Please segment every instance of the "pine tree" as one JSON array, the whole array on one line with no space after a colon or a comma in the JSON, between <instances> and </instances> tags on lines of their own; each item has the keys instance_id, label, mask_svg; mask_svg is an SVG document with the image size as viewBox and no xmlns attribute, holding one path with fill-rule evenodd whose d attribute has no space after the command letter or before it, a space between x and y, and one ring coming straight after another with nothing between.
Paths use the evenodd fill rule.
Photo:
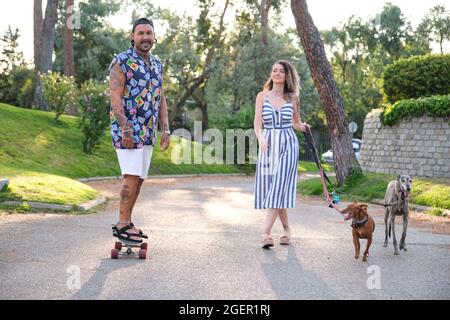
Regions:
<instances>
[{"instance_id":1,"label":"pine tree","mask_svg":"<svg viewBox=\"0 0 450 320\"><path fill-rule=\"evenodd\" d=\"M13 31L10 25L9 26L5 33L0 39L1 46L2 48L0 61L1 75L7 75L12 70L18 67L25 67L25 62L23 52L19 50L19 45L18 40L20 36L18 27Z\"/></svg>"}]
</instances>

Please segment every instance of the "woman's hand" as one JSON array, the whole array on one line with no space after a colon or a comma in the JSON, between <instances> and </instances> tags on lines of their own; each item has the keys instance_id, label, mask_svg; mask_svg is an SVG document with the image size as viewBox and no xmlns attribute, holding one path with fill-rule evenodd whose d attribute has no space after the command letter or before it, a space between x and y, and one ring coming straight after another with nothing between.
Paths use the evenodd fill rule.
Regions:
<instances>
[{"instance_id":1,"label":"woman's hand","mask_svg":"<svg viewBox=\"0 0 450 320\"><path fill-rule=\"evenodd\" d=\"M268 149L268 144L266 139L263 136L258 139L259 146L262 151L267 151Z\"/></svg>"},{"instance_id":2,"label":"woman's hand","mask_svg":"<svg viewBox=\"0 0 450 320\"><path fill-rule=\"evenodd\" d=\"M311 127L305 122L300 122L301 128L299 129L303 132L307 132L307 130Z\"/></svg>"}]
</instances>

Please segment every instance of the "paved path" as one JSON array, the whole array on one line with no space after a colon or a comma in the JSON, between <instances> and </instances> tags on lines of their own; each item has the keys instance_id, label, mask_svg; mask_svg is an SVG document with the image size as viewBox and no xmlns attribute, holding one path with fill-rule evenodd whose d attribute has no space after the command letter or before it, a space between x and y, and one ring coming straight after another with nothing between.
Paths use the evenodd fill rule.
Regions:
<instances>
[{"instance_id":1,"label":"paved path","mask_svg":"<svg viewBox=\"0 0 450 320\"><path fill-rule=\"evenodd\" d=\"M149 260L127 259L111 260L109 254L114 242L110 232L110 224L116 221L116 201L112 201L101 213L75 216L50 214L8 215L0 219L0 299L424 299L450 299L450 236L410 225L407 239L408 251L394 257L392 245L388 248L382 248L384 233L381 207L370 205L369 210L377 224L368 264L354 259L350 225L317 198L298 197L297 207L289 212L293 235L293 245L285 247L277 245L271 250L263 250L260 246L260 232L264 219L264 213L253 209L253 178L245 177L190 178L151 180L145 183L135 210L135 224L149 233ZM117 195L120 183L110 181L96 186ZM377 275L379 270L374 289L367 288L368 277ZM274 230L275 237L279 237L281 229L278 220ZM76 277L76 270L80 271L80 288L76 289ZM380 289L375 288L379 278Z\"/></svg>"}]
</instances>

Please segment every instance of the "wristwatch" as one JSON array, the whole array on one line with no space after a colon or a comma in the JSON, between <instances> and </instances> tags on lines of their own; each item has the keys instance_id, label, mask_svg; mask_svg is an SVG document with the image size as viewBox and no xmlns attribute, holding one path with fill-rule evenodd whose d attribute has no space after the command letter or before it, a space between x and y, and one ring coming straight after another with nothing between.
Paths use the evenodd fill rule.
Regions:
<instances>
[{"instance_id":1,"label":"wristwatch","mask_svg":"<svg viewBox=\"0 0 450 320\"><path fill-rule=\"evenodd\" d=\"M168 129L164 129L166 130L162 131L170 136L171 135L171 131Z\"/></svg>"}]
</instances>

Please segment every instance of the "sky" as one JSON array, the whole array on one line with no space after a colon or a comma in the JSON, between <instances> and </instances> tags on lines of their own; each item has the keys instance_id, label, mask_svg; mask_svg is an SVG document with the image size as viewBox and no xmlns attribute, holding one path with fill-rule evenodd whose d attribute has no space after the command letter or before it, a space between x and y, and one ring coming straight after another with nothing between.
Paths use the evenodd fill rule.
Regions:
<instances>
[{"instance_id":1,"label":"sky","mask_svg":"<svg viewBox=\"0 0 450 320\"><path fill-rule=\"evenodd\" d=\"M330 29L348 20L351 15L359 16L365 21L381 11L385 3L389 2L400 7L405 17L416 27L429 9L439 4L444 4L448 9L450 4L450 0L429 0L425 1L411 0L372 0L368 1L358 0L311 0L307 1L310 14L319 30ZM20 48L24 53L25 58L28 62L32 62L33 50L33 0L14 0L13 2L5 1L0 1L0 33L2 36L10 24L13 29L19 28L20 34ZM195 0L165 0L163 1L155 1L155 4L175 11L179 13L185 12L194 16L197 12L195 6ZM131 14L122 14L110 18L110 22L113 27L128 30L130 29L130 18ZM295 23L289 6L283 11L283 27L295 27ZM164 36L158 28L158 22L155 20L155 27L158 37ZM43 13L45 9L46 0L43 0ZM220 4L220 0L216 1Z\"/></svg>"}]
</instances>

